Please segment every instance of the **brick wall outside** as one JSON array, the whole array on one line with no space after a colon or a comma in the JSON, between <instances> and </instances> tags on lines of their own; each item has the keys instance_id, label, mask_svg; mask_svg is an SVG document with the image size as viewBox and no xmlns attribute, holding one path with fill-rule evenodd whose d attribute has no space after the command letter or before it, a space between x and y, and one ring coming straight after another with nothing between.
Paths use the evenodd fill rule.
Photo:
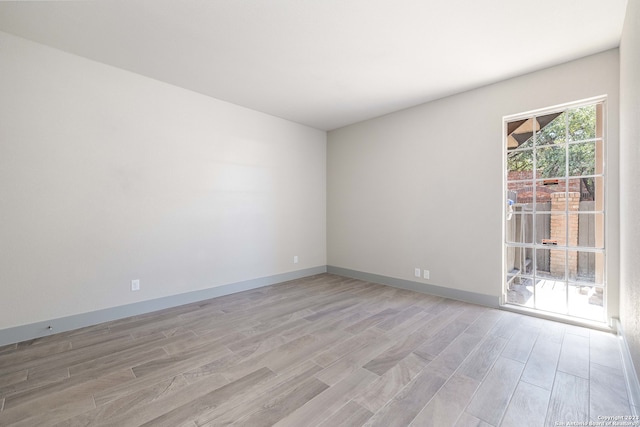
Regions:
<instances>
[{"instance_id":1,"label":"brick wall outside","mask_svg":"<svg viewBox=\"0 0 640 427\"><path fill-rule=\"evenodd\" d=\"M563 211L563 214L551 214L550 237L551 241L556 241L559 246L578 246L578 215L569 215L568 218L564 213L566 203L568 202L568 208L569 212L578 212L580 203L580 192L571 192L567 193L562 192L551 194L551 211ZM567 259L565 260L565 251L555 250L550 250L550 271L553 277L564 278L565 266L565 261L567 262L569 278L573 278L577 277L577 271L578 257L576 251L570 251L566 252ZM569 221L568 228L566 222Z\"/></svg>"},{"instance_id":2,"label":"brick wall outside","mask_svg":"<svg viewBox=\"0 0 640 427\"><path fill-rule=\"evenodd\" d=\"M517 203L533 203L533 171L509 171L508 178L508 190L517 192ZM553 184L550 179L548 185L536 185L537 202L543 203L551 201L551 194L565 191L566 182L560 179L558 184ZM576 179L569 180L569 191L576 192L580 195L583 191L581 182ZM521 181L519 182L512 182L514 181Z\"/></svg>"}]
</instances>

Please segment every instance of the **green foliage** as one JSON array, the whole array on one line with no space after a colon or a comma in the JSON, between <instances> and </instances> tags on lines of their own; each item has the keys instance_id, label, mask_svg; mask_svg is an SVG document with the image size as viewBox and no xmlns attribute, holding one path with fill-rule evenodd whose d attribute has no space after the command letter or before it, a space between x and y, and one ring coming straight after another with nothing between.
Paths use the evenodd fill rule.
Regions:
<instances>
[{"instance_id":1,"label":"green foliage","mask_svg":"<svg viewBox=\"0 0 640 427\"><path fill-rule=\"evenodd\" d=\"M508 152L508 171L533 171L533 154L535 150L537 165L537 178L560 178L565 176L567 168L567 141L569 142L568 151L568 170L569 176L576 176L591 175L595 173L595 142L584 142L571 144L571 142L588 140L596 138L596 105L582 107L564 111L549 123L536 133L534 150L534 136L519 145L518 149L527 148L532 148L532 150ZM593 178L581 178L589 194L593 195Z\"/></svg>"}]
</instances>

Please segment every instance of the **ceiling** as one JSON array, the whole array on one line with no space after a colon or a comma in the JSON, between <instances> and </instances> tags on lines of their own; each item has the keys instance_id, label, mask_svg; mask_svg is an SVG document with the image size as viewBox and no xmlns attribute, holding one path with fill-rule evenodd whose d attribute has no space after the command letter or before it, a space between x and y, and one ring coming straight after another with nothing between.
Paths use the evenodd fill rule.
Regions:
<instances>
[{"instance_id":1,"label":"ceiling","mask_svg":"<svg viewBox=\"0 0 640 427\"><path fill-rule=\"evenodd\" d=\"M627 0L208 0L100 0L96 1L0 1L0 30L88 58L236 104L320 129L329 130L619 46Z\"/></svg>"}]
</instances>

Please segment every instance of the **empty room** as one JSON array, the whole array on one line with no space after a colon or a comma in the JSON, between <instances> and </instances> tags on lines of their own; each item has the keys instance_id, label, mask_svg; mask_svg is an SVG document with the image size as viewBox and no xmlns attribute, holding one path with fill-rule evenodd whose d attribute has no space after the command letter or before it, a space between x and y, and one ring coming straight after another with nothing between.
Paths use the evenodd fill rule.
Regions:
<instances>
[{"instance_id":1,"label":"empty room","mask_svg":"<svg viewBox=\"0 0 640 427\"><path fill-rule=\"evenodd\" d=\"M0 1L0 426L457 426L640 426L640 0L445 1L389 0L101 0L93 1Z\"/></svg>"}]
</instances>

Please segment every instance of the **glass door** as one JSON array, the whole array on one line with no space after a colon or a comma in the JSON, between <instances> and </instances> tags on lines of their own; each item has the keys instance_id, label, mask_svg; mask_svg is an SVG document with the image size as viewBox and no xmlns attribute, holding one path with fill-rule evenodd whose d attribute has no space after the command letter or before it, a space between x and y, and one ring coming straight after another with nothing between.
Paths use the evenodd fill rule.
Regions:
<instances>
[{"instance_id":1,"label":"glass door","mask_svg":"<svg viewBox=\"0 0 640 427\"><path fill-rule=\"evenodd\" d=\"M536 113L505 118L505 183L506 193L505 210L505 302L547 312L604 322L606 317L605 248L605 191L604 99Z\"/></svg>"}]
</instances>

